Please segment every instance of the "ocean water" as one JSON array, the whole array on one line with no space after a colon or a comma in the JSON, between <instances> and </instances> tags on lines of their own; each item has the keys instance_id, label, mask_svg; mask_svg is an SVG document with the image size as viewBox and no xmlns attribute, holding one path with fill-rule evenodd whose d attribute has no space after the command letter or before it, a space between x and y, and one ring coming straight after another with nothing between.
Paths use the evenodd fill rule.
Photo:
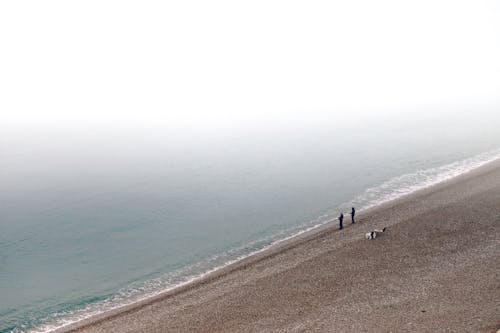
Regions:
<instances>
[{"instance_id":1,"label":"ocean water","mask_svg":"<svg viewBox=\"0 0 500 333\"><path fill-rule=\"evenodd\" d=\"M351 119L328 117L296 122L280 119L247 129L243 127L226 133L204 132L166 133L160 124L149 131L99 130L66 131L46 130L12 131L0 135L0 332L46 332L87 317L165 291L292 236L327 222L353 205L360 209L367 208L456 176L500 157L500 111L484 111L415 113Z\"/></svg>"}]
</instances>

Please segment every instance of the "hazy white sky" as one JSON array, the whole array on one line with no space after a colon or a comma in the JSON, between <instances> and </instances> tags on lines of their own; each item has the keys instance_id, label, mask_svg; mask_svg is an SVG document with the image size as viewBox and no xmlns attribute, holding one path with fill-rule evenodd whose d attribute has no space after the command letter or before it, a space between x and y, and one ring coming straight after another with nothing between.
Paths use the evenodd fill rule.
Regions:
<instances>
[{"instance_id":1,"label":"hazy white sky","mask_svg":"<svg viewBox=\"0 0 500 333\"><path fill-rule=\"evenodd\" d=\"M373 112L426 108L483 107L498 108L500 99L500 2L473 0L391 1L257 1L27 1L17 0L0 2L0 112L3 126L45 126L135 124L159 123L186 126L217 126L221 124L244 123L269 117L345 114L354 110Z\"/></svg>"}]
</instances>

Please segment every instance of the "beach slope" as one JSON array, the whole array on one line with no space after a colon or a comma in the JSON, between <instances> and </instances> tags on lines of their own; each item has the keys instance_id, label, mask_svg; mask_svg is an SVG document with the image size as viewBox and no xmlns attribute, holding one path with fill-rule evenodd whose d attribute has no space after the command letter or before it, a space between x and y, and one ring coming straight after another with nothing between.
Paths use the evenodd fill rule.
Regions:
<instances>
[{"instance_id":1,"label":"beach slope","mask_svg":"<svg viewBox=\"0 0 500 333\"><path fill-rule=\"evenodd\" d=\"M495 332L500 324L500 163L497 161L451 180L375 208L359 213L359 223L350 226L347 218L345 230L338 231L335 224L326 226L315 232L287 242L208 276L178 290L75 324L60 331L69 332L283 332ZM386 233L374 240L366 240L364 234L372 229L387 227Z\"/></svg>"}]
</instances>

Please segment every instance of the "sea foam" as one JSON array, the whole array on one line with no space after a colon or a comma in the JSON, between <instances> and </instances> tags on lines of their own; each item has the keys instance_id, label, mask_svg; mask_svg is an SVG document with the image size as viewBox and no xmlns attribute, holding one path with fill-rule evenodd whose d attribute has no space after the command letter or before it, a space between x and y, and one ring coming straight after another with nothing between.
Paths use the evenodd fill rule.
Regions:
<instances>
[{"instance_id":1,"label":"sea foam","mask_svg":"<svg viewBox=\"0 0 500 333\"><path fill-rule=\"evenodd\" d=\"M366 209L394 200L417 191L456 177L475 169L500 158L500 149L489 151L470 158L433 168L418 171L402 175L391 179L377 186L370 188L350 202L345 204L346 207L352 206L359 207Z\"/></svg>"}]
</instances>

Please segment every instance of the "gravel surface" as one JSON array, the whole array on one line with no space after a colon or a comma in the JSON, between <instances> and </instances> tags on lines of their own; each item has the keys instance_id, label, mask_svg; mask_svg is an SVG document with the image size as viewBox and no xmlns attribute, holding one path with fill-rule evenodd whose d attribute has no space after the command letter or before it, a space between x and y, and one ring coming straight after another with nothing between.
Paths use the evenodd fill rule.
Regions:
<instances>
[{"instance_id":1,"label":"gravel surface","mask_svg":"<svg viewBox=\"0 0 500 333\"><path fill-rule=\"evenodd\" d=\"M359 222L354 225L346 223L344 230L338 232L336 224L326 226L312 233L290 241L210 275L202 280L177 290L82 322L59 331L70 332L285 332L496 332L500 327L500 162L493 162L481 168L441 184L359 214ZM387 232L374 240L366 240L364 236L366 232L387 226Z\"/></svg>"}]
</instances>

